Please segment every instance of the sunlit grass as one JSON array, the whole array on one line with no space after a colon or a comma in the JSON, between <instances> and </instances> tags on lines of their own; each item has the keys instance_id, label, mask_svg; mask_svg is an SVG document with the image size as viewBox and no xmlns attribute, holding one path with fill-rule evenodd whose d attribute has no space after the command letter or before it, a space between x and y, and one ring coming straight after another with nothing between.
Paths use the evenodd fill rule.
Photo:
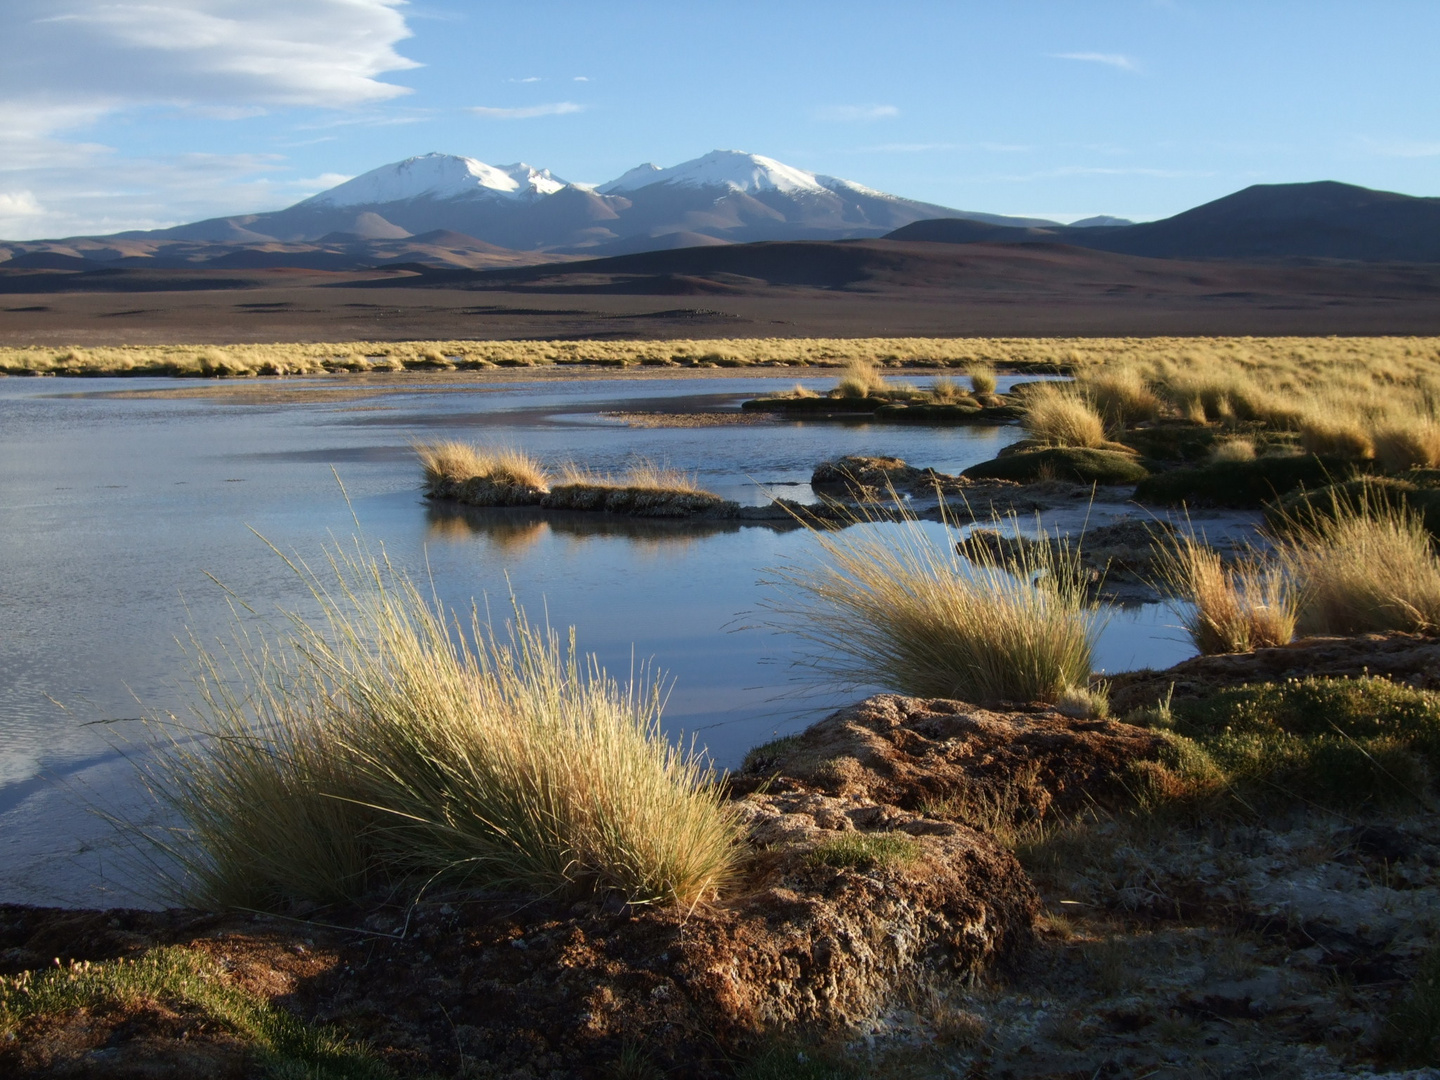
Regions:
<instances>
[{"instance_id":1,"label":"sunlit grass","mask_svg":"<svg viewBox=\"0 0 1440 1080\"><path fill-rule=\"evenodd\" d=\"M487 447L456 441L444 441L417 445L415 449L423 468L425 489L428 494L437 495L473 479L485 481L498 487L521 487L545 491L549 485L549 477L543 465L531 455L514 447L496 446Z\"/></svg>"},{"instance_id":2,"label":"sunlit grass","mask_svg":"<svg viewBox=\"0 0 1440 1080\"><path fill-rule=\"evenodd\" d=\"M872 685L911 695L960 699L975 702L1057 700L1064 692L1089 681L1101 618L1084 591L1077 554L1064 545L1027 544L1015 561L1002 566L982 550L961 542L946 528L938 541L914 520L891 524L863 523L839 533L811 530L819 557L815 564L772 569L775 592L768 604L780 627L792 631L809 645L805 666L840 685Z\"/></svg>"},{"instance_id":3,"label":"sunlit grass","mask_svg":"<svg viewBox=\"0 0 1440 1080\"><path fill-rule=\"evenodd\" d=\"M403 576L363 553L332 556L325 579L299 568L321 614L290 617L286 631L244 638L225 658L199 650L195 722L163 725L172 737L150 775L153 788L182 822L172 833L155 838L185 870L184 891L200 904L283 910L298 902L350 902L439 880L453 886L568 897L615 890L631 903L695 904L715 895L728 881L736 858L734 822L701 759L668 743L660 729L661 689L653 680L621 686L552 631L532 625L517 607L507 629L498 632L476 612L462 623L423 597Z\"/></svg>"},{"instance_id":4,"label":"sunlit grass","mask_svg":"<svg viewBox=\"0 0 1440 1080\"><path fill-rule=\"evenodd\" d=\"M1257 555L1244 559L1234 566L1224 566L1220 554L1192 535L1178 534L1158 547L1155 568L1164 590L1184 603L1181 623L1200 654L1235 653L1286 644L1293 638L1296 626L1298 601L1281 567L1264 563Z\"/></svg>"},{"instance_id":5,"label":"sunlit grass","mask_svg":"<svg viewBox=\"0 0 1440 1080\"><path fill-rule=\"evenodd\" d=\"M1031 388L1025 395L1022 423L1029 434L1038 441L1050 446L1084 448L1099 448L1107 445L1104 422L1094 408L1080 393L1063 384L1043 383Z\"/></svg>"}]
</instances>

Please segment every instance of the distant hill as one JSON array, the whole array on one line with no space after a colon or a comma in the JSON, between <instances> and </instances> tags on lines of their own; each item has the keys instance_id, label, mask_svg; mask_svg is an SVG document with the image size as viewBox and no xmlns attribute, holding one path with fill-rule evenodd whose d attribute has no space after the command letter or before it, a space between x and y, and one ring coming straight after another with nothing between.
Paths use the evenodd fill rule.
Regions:
<instances>
[{"instance_id":1,"label":"distant hill","mask_svg":"<svg viewBox=\"0 0 1440 1080\"><path fill-rule=\"evenodd\" d=\"M1160 221L1122 226L1067 227L977 230L973 222L944 219L916 222L886 235L889 239L951 243L995 243L1058 242L1112 252L1162 258L1281 259L1339 259L1365 261L1440 262L1440 198L1416 197L1328 181L1299 184L1257 185Z\"/></svg>"}]
</instances>

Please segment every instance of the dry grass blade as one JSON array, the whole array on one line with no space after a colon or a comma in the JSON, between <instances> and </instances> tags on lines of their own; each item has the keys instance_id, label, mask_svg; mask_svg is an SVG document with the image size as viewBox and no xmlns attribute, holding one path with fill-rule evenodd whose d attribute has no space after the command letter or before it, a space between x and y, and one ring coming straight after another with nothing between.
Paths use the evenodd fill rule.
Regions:
<instances>
[{"instance_id":1,"label":"dry grass blade","mask_svg":"<svg viewBox=\"0 0 1440 1080\"><path fill-rule=\"evenodd\" d=\"M667 742L660 729L661 692L654 680L622 687L550 630L532 626L517 607L507 631L499 635L475 612L463 627L424 599L402 575L361 553L331 558L332 582L303 571L321 611L318 619L291 615L287 633L244 644L224 660L198 652L199 724L174 735L150 775L154 789L184 824L161 842L188 872L191 898L214 905L284 909L297 903L349 901L439 878L474 887L568 896L615 890L632 903L694 904L712 896L729 880L736 857L734 822L700 758Z\"/></svg>"},{"instance_id":2,"label":"dry grass blade","mask_svg":"<svg viewBox=\"0 0 1440 1080\"><path fill-rule=\"evenodd\" d=\"M810 643L807 665L823 676L849 686L875 685L906 694L988 702L1006 700L1055 701L1069 688L1084 685L1090 676L1100 618L1083 587L1077 555L1063 545L1028 544L1014 562L1003 566L946 530L938 543L916 520L895 523L861 522L841 533L811 531L824 561L819 566L771 569L776 594L766 603L781 625Z\"/></svg>"}]
</instances>

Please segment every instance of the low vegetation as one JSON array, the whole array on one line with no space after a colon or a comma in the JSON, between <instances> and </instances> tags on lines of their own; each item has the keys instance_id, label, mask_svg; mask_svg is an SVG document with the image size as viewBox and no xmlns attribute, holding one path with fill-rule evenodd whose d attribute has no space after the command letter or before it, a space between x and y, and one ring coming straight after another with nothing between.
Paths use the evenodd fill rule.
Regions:
<instances>
[{"instance_id":1,"label":"low vegetation","mask_svg":"<svg viewBox=\"0 0 1440 1080\"><path fill-rule=\"evenodd\" d=\"M1103 420L1082 394L1066 384L1041 383L1030 387L1024 398L1022 423L1034 441L1047 446L1077 448L1104 448L1108 442Z\"/></svg>"},{"instance_id":2,"label":"low vegetation","mask_svg":"<svg viewBox=\"0 0 1440 1080\"><path fill-rule=\"evenodd\" d=\"M307 1025L259 996L236 986L216 959L193 949L173 947L150 950L137 958L94 962L83 961L0 978L0 1043L14 1043L23 1031L35 1040L38 1032L80 1015L93 1027L113 1015L117 1025L137 1026L137 1014L149 1010L177 1015L200 1036L218 1031L237 1040L260 1075L273 1078L306 1077L315 1080L384 1080L394 1074L363 1049L331 1030Z\"/></svg>"},{"instance_id":3,"label":"low vegetation","mask_svg":"<svg viewBox=\"0 0 1440 1080\"><path fill-rule=\"evenodd\" d=\"M770 608L781 627L791 630L812 646L806 664L818 674L848 686L877 686L915 696L954 698L975 702L1056 700L1067 690L1088 683L1101 619L1084 588L1078 555L1066 545L1030 544L1008 561L997 560L981 547L960 541L946 528L934 538L918 522L908 521L882 529L864 521L841 533L811 531L821 558L819 566L775 568Z\"/></svg>"},{"instance_id":4,"label":"low vegetation","mask_svg":"<svg viewBox=\"0 0 1440 1080\"><path fill-rule=\"evenodd\" d=\"M471 480L479 480L499 488L524 488L543 492L549 488L550 478L547 471L539 461L524 451L511 447L486 447L456 441L442 442L416 445L416 451L422 466L426 494L442 495Z\"/></svg>"},{"instance_id":5,"label":"low vegetation","mask_svg":"<svg viewBox=\"0 0 1440 1080\"><path fill-rule=\"evenodd\" d=\"M552 631L531 625L517 607L506 632L497 632L476 613L463 625L424 598L405 578L362 553L331 558L331 582L302 571L319 609L319 617L291 616L285 633L243 640L226 661L198 653L199 722L164 728L173 735L150 775L154 790L184 824L171 834L152 838L186 871L178 886L199 904L286 911L298 904L333 903L422 888L430 882L558 896L619 893L629 904L697 904L715 895L729 881L736 858L735 826L707 768L692 754L669 744L660 728L661 690L654 681L621 687Z\"/></svg>"}]
</instances>

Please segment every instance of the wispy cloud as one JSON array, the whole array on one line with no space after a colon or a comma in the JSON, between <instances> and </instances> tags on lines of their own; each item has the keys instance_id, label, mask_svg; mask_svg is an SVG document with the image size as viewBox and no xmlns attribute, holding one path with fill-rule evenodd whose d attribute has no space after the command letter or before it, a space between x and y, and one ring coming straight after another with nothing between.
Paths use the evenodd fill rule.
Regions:
<instances>
[{"instance_id":1,"label":"wispy cloud","mask_svg":"<svg viewBox=\"0 0 1440 1080\"><path fill-rule=\"evenodd\" d=\"M1401 139L1379 139L1367 136L1359 139L1362 151L1375 156L1397 158L1417 158L1440 157L1440 141L1411 140Z\"/></svg>"},{"instance_id":2,"label":"wispy cloud","mask_svg":"<svg viewBox=\"0 0 1440 1080\"><path fill-rule=\"evenodd\" d=\"M530 77L518 78L512 78L505 80L510 83L522 83L520 84L536 83L543 81L541 77L535 76L528 76Z\"/></svg>"},{"instance_id":3,"label":"wispy cloud","mask_svg":"<svg viewBox=\"0 0 1440 1080\"><path fill-rule=\"evenodd\" d=\"M868 105L849 105L833 106L817 110L816 117L822 120L841 122L870 122L900 116L900 110L894 105L870 104Z\"/></svg>"},{"instance_id":4,"label":"wispy cloud","mask_svg":"<svg viewBox=\"0 0 1440 1080\"><path fill-rule=\"evenodd\" d=\"M467 111L486 119L527 119L540 117L570 114L585 111L586 106L572 102L567 101L519 107L500 107L478 106L468 107Z\"/></svg>"},{"instance_id":5,"label":"wispy cloud","mask_svg":"<svg viewBox=\"0 0 1440 1080\"><path fill-rule=\"evenodd\" d=\"M583 76L574 76L571 81L578 82L587 82L591 81L589 77L581 75Z\"/></svg>"},{"instance_id":6,"label":"wispy cloud","mask_svg":"<svg viewBox=\"0 0 1440 1080\"><path fill-rule=\"evenodd\" d=\"M1135 60L1122 54L1090 52L1071 52L1073 53L1052 54L1052 58L1100 64L1131 72L1139 72L1139 65Z\"/></svg>"}]
</instances>

